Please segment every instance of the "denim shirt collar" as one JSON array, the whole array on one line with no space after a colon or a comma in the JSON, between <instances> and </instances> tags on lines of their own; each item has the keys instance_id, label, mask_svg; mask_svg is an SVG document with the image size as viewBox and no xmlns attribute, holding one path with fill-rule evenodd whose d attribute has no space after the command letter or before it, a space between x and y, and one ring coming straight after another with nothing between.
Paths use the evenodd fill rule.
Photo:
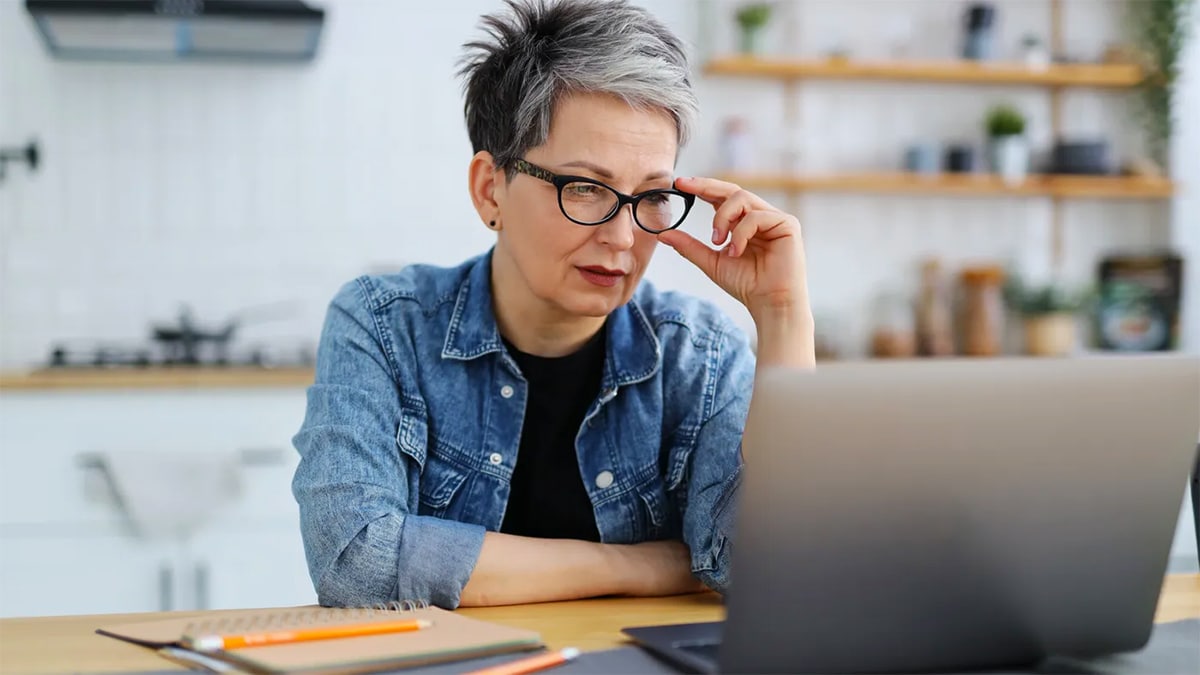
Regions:
<instances>
[{"instance_id":1,"label":"denim shirt collar","mask_svg":"<svg viewBox=\"0 0 1200 675\"><path fill-rule=\"evenodd\" d=\"M475 259L460 285L443 346L442 357L448 359L471 360L487 354L505 352L492 306L491 279L492 251ZM635 293L634 298L611 313L606 323L606 354L602 386L606 391L652 378L661 367L661 347L645 314L637 302Z\"/></svg>"}]
</instances>

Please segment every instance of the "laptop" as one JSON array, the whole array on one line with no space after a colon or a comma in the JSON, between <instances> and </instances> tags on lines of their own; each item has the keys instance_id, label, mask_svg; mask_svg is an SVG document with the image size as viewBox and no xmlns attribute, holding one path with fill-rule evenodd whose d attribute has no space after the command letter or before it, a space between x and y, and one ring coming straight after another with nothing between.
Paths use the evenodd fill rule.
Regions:
<instances>
[{"instance_id":1,"label":"laptop","mask_svg":"<svg viewBox=\"0 0 1200 675\"><path fill-rule=\"evenodd\" d=\"M745 467L739 494L725 623L629 628L623 632L653 652L688 671L754 673L904 673L1028 666L1050 656L1090 657L1139 649L1149 637L1177 520L1200 434L1200 360L1175 356L1108 356L1053 360L1018 359L826 364L813 371L773 370L759 377L743 444Z\"/></svg>"}]
</instances>

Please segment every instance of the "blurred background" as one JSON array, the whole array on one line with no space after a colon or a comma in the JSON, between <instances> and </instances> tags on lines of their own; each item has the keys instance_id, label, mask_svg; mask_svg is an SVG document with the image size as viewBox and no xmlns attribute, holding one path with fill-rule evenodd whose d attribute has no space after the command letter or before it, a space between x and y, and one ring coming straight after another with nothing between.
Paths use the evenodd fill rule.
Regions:
<instances>
[{"instance_id":1,"label":"blurred background","mask_svg":"<svg viewBox=\"0 0 1200 675\"><path fill-rule=\"evenodd\" d=\"M208 4L208 15L192 15L195 3L83 1L0 0L0 616L282 605L313 602L288 483L297 458L289 440L299 426L324 309L339 285L360 274L390 272L415 261L451 265L487 249L495 236L480 225L466 194L467 142L456 65L463 42L477 35L478 16L503 7L499 0L412 1L372 0ZM1200 350L1200 15L1184 0L786 0L764 3L717 0L639 0L690 44L702 114L696 137L680 156L678 174L726 176L798 215L804 227L821 359L1073 357L1122 352ZM687 263L664 249L649 269L652 282L712 299L751 332L749 316ZM1197 570L1191 506L1182 511L1172 569ZM701 206L684 227L706 239L712 210Z\"/></svg>"}]
</instances>

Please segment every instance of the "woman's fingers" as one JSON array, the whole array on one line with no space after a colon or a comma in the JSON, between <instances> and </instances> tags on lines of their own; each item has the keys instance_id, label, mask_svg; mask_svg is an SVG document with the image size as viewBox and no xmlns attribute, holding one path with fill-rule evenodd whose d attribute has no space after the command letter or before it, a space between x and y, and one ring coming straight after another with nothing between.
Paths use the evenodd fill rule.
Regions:
<instances>
[{"instance_id":1,"label":"woman's fingers","mask_svg":"<svg viewBox=\"0 0 1200 675\"><path fill-rule=\"evenodd\" d=\"M730 233L737 225L744 216L754 210L750 193L743 190L739 190L724 201L716 210L713 220L713 244L720 245L724 243Z\"/></svg>"},{"instance_id":2,"label":"woman's fingers","mask_svg":"<svg viewBox=\"0 0 1200 675\"><path fill-rule=\"evenodd\" d=\"M740 190L725 201L715 214L713 223L714 233L713 238L714 244L720 245L748 214L768 213L780 218L788 218L787 214L773 207L751 192Z\"/></svg>"},{"instance_id":3,"label":"woman's fingers","mask_svg":"<svg viewBox=\"0 0 1200 675\"><path fill-rule=\"evenodd\" d=\"M742 189L738 185L717 179L700 177L681 177L676 179L676 188L682 191L694 194L702 200L718 208L726 199Z\"/></svg>"},{"instance_id":4,"label":"woman's fingers","mask_svg":"<svg viewBox=\"0 0 1200 675\"><path fill-rule=\"evenodd\" d=\"M678 189L697 195L701 199L714 206L716 211L713 222L712 243L719 246L723 244L737 224L746 214L756 211L767 211L783 213L755 194L735 184L715 179L694 177L677 179L676 185Z\"/></svg>"},{"instance_id":5,"label":"woman's fingers","mask_svg":"<svg viewBox=\"0 0 1200 675\"><path fill-rule=\"evenodd\" d=\"M659 240L675 249L679 254L697 267L711 279L715 281L718 262L721 251L712 249L699 240L679 229L664 232L658 235Z\"/></svg>"},{"instance_id":6,"label":"woman's fingers","mask_svg":"<svg viewBox=\"0 0 1200 675\"><path fill-rule=\"evenodd\" d=\"M774 234L781 231L781 226L788 222L790 216L783 213L771 211L754 211L741 218L731 233L730 241L727 250L729 256L736 257L741 256L746 250L752 240L757 237L767 241L775 238Z\"/></svg>"},{"instance_id":7,"label":"woman's fingers","mask_svg":"<svg viewBox=\"0 0 1200 675\"><path fill-rule=\"evenodd\" d=\"M725 201L738 192L748 192L736 184L712 178L700 177L681 177L676 179L675 186L679 190L693 194L715 207L719 207ZM755 208L773 208L767 202L756 195L749 193L756 201Z\"/></svg>"}]
</instances>

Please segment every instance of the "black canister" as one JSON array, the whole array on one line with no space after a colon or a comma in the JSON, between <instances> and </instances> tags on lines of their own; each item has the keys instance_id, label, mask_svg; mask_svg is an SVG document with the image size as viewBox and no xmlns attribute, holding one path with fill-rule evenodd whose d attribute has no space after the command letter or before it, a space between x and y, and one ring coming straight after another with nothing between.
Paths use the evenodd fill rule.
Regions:
<instances>
[{"instance_id":1,"label":"black canister","mask_svg":"<svg viewBox=\"0 0 1200 675\"><path fill-rule=\"evenodd\" d=\"M953 173L973 173L976 169L976 154L973 148L967 145L953 145L948 148L945 156L944 167L946 172Z\"/></svg>"},{"instance_id":2,"label":"black canister","mask_svg":"<svg viewBox=\"0 0 1200 675\"><path fill-rule=\"evenodd\" d=\"M985 3L979 3L969 6L967 13L967 29L970 31L982 29L990 29L994 23L995 15L995 9L992 5Z\"/></svg>"}]
</instances>

